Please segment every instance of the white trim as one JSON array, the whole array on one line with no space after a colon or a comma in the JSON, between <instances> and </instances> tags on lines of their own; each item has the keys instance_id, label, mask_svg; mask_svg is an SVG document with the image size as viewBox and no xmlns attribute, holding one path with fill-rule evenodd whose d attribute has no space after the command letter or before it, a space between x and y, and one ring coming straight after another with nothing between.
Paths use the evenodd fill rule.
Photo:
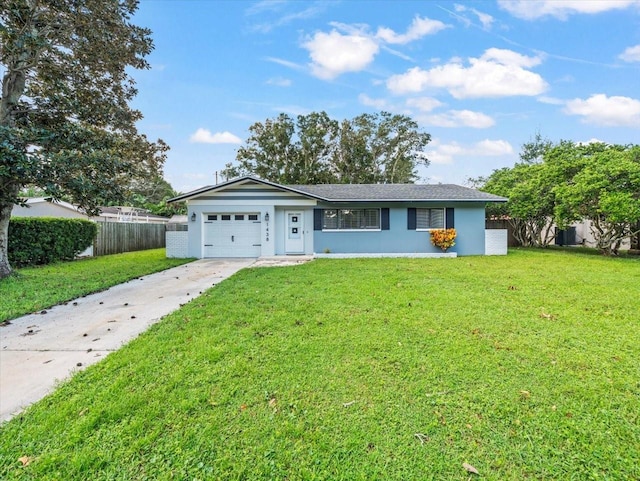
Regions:
<instances>
[{"instance_id":1,"label":"white trim","mask_svg":"<svg viewBox=\"0 0 640 481\"><path fill-rule=\"evenodd\" d=\"M314 258L332 258L336 259L351 258L457 258L457 252L444 252L442 253L334 253L314 253Z\"/></svg>"},{"instance_id":2,"label":"white trim","mask_svg":"<svg viewBox=\"0 0 640 481\"><path fill-rule=\"evenodd\" d=\"M362 229L322 229L322 232L378 232L383 230L380 228L376 228L370 229L364 228Z\"/></svg>"},{"instance_id":3,"label":"white trim","mask_svg":"<svg viewBox=\"0 0 640 481\"><path fill-rule=\"evenodd\" d=\"M278 206L290 206L294 207L311 206L316 206L318 202L314 200L287 198L283 197L282 199L273 199L261 200L257 198L255 199L233 200L220 198L214 200L210 199L206 200L190 200L188 206L214 206L218 209L218 206L227 206L232 207L239 206L261 206L265 207Z\"/></svg>"}]
</instances>

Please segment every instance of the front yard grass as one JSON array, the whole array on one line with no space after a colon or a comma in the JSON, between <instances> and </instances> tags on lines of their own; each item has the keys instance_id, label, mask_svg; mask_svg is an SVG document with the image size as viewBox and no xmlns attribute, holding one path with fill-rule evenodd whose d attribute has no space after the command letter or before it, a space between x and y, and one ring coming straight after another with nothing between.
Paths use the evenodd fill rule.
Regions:
<instances>
[{"instance_id":1,"label":"front yard grass","mask_svg":"<svg viewBox=\"0 0 640 481\"><path fill-rule=\"evenodd\" d=\"M13 275L0 281L0 323L8 320L62 303L91 293L100 291L129 280L190 262L193 259L166 259L165 249L152 249L141 251L83 259L67 262L61 262L44 266L17 269Z\"/></svg>"},{"instance_id":2,"label":"front yard grass","mask_svg":"<svg viewBox=\"0 0 640 481\"><path fill-rule=\"evenodd\" d=\"M473 476L462 465L474 466L485 480L560 479L640 479L640 262L635 259L613 259L562 252L515 250L506 257L465 257L454 259L375 259L319 260L295 267L245 269L175 312L119 351L77 375L51 395L0 428L0 479L171 479L466 480Z\"/></svg>"}]
</instances>

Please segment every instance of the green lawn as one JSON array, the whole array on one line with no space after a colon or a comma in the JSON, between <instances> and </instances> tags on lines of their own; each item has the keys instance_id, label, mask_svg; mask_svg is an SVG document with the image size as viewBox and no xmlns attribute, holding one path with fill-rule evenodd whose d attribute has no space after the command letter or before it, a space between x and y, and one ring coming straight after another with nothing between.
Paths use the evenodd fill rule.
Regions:
<instances>
[{"instance_id":1,"label":"green lawn","mask_svg":"<svg viewBox=\"0 0 640 481\"><path fill-rule=\"evenodd\" d=\"M462 463L474 466L483 480L640 479L640 262L636 259L615 259L553 251L514 250L506 257L466 257L454 259L380 259L318 260L301 266L245 269L175 312L117 353L82 372L24 414L0 427L0 479L62 479L387 480L465 480L470 478Z\"/></svg>"},{"instance_id":2,"label":"green lawn","mask_svg":"<svg viewBox=\"0 0 640 481\"><path fill-rule=\"evenodd\" d=\"M149 250L77 260L72 262L62 262L44 266L17 269L13 275L0 281L0 323L30 313L95 292L107 289L117 284L142 276L170 268L190 261L193 259L166 259L165 249L153 249Z\"/></svg>"}]
</instances>

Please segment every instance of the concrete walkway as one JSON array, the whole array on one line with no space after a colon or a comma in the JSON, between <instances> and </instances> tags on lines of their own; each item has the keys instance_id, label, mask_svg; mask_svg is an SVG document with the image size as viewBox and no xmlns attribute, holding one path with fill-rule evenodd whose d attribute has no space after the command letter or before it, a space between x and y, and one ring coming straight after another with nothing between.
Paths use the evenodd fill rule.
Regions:
<instances>
[{"instance_id":1,"label":"concrete walkway","mask_svg":"<svg viewBox=\"0 0 640 481\"><path fill-rule=\"evenodd\" d=\"M253 265L257 259L204 259L140 278L44 311L12 320L7 325L0 327L0 422L7 420L32 403L37 401L53 390L58 382L69 377L72 373L96 362L137 336L163 317L241 269Z\"/></svg>"}]
</instances>

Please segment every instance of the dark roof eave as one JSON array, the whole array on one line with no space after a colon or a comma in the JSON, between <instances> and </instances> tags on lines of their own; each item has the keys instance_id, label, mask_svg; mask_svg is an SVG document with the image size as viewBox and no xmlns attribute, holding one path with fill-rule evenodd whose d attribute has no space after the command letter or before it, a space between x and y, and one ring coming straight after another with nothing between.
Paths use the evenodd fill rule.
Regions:
<instances>
[{"instance_id":1,"label":"dark roof eave","mask_svg":"<svg viewBox=\"0 0 640 481\"><path fill-rule=\"evenodd\" d=\"M360 199L342 198L338 199L334 198L335 199L322 199L328 202L347 202L351 203L364 202L372 203L373 202L400 202L404 203L415 202L480 202L484 203L501 202L506 202L509 200L505 198L491 199L473 199L455 198L449 199L445 198L423 199L410 198L406 199Z\"/></svg>"}]
</instances>

